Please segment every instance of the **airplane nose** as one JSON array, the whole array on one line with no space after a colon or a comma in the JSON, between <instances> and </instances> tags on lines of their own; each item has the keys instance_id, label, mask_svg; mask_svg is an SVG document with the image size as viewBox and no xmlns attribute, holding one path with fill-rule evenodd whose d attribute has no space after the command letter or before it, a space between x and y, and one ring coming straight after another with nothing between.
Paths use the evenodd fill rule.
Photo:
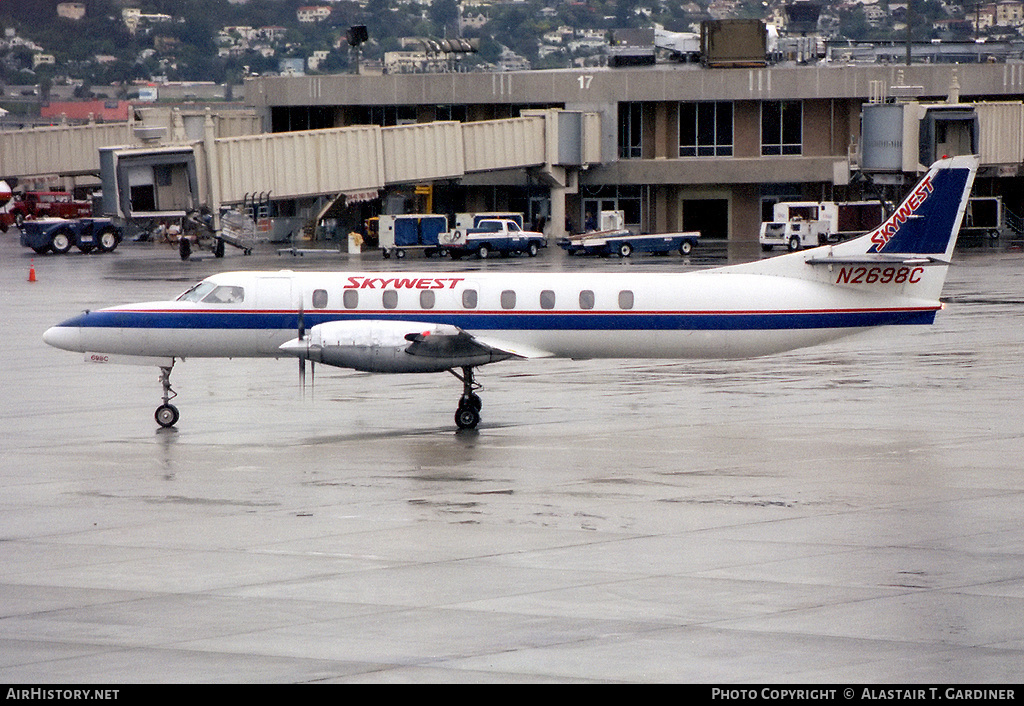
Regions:
<instances>
[{"instance_id":1,"label":"airplane nose","mask_svg":"<svg viewBox=\"0 0 1024 706\"><path fill-rule=\"evenodd\" d=\"M81 344L80 328L76 326L75 327L60 325L49 328L44 332L43 337L44 342L51 346L62 349L72 351L82 351Z\"/></svg>"}]
</instances>

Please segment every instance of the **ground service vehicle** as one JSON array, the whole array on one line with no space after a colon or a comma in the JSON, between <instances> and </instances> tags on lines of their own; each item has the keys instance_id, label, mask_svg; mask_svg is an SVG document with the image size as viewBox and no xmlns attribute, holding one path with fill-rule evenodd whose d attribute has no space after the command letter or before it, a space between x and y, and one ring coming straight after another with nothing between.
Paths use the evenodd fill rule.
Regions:
<instances>
[{"instance_id":1,"label":"ground service vehicle","mask_svg":"<svg viewBox=\"0 0 1024 706\"><path fill-rule=\"evenodd\" d=\"M76 201L70 192L44 191L27 192L20 198L15 198L8 206L5 213L0 213L0 231L5 232L12 224L20 227L27 220L52 217L70 219L89 217L92 213L92 204L88 201Z\"/></svg>"},{"instance_id":2,"label":"ground service vehicle","mask_svg":"<svg viewBox=\"0 0 1024 706\"><path fill-rule=\"evenodd\" d=\"M532 257L536 256L541 248L547 247L546 238L542 233L522 230L519 224L512 220L500 218L485 218L479 220L474 228L470 228L463 233L457 229L450 234L450 242L445 243L443 247L453 259L461 259L464 255L475 254L483 260L494 253L505 255L517 253L524 253Z\"/></svg>"},{"instance_id":3,"label":"ground service vehicle","mask_svg":"<svg viewBox=\"0 0 1024 706\"><path fill-rule=\"evenodd\" d=\"M123 232L109 218L84 218L71 220L58 218L47 218L37 220L27 221L22 225L20 241L22 246L29 247L39 254L50 252L65 254L74 246L84 253L88 253L94 250L101 252L109 252L115 250L122 238Z\"/></svg>"},{"instance_id":4,"label":"ground service vehicle","mask_svg":"<svg viewBox=\"0 0 1024 706\"><path fill-rule=\"evenodd\" d=\"M428 256L441 252L440 235L448 231L447 216L434 214L403 214L401 215L382 215L378 217L376 228L380 247L385 258L391 257L402 258L410 251L421 250Z\"/></svg>"},{"instance_id":5,"label":"ground service vehicle","mask_svg":"<svg viewBox=\"0 0 1024 706\"><path fill-rule=\"evenodd\" d=\"M629 257L635 252L644 252L656 254L666 254L675 251L684 256L689 254L697 243L701 234L697 231L657 234L634 234L624 227L624 215L622 211L602 211L600 215L600 229L561 239L558 244L570 255L592 255Z\"/></svg>"},{"instance_id":6,"label":"ground service vehicle","mask_svg":"<svg viewBox=\"0 0 1024 706\"><path fill-rule=\"evenodd\" d=\"M12 190L6 181L0 180L0 232L6 232L9 227L8 219L11 218L9 205L13 197Z\"/></svg>"},{"instance_id":7,"label":"ground service vehicle","mask_svg":"<svg viewBox=\"0 0 1024 706\"><path fill-rule=\"evenodd\" d=\"M877 201L845 202L820 202L801 201L776 203L773 207L773 221L762 223L759 238L762 249L767 252L778 246L786 247L790 251L841 241L875 228L885 219L886 213L881 203Z\"/></svg>"},{"instance_id":8,"label":"ground service vehicle","mask_svg":"<svg viewBox=\"0 0 1024 706\"><path fill-rule=\"evenodd\" d=\"M449 243L457 231L460 235L468 230L477 227L480 221L486 219L501 219L513 221L522 229L524 226L524 218L522 213L518 212L464 212L454 214L450 224L452 231L449 235Z\"/></svg>"},{"instance_id":9,"label":"ground service vehicle","mask_svg":"<svg viewBox=\"0 0 1024 706\"><path fill-rule=\"evenodd\" d=\"M634 252L664 255L675 251L684 256L688 255L699 240L701 234L697 231L661 234L632 235L628 231L624 234L602 234L595 232L581 237L564 239L558 243L571 255L592 255L630 257Z\"/></svg>"}]
</instances>

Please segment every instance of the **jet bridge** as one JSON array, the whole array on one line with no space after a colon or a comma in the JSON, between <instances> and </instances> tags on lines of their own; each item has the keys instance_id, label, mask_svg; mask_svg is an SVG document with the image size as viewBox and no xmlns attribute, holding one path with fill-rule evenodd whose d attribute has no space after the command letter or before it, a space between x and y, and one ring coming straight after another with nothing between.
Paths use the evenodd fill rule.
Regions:
<instances>
[{"instance_id":1,"label":"jet bridge","mask_svg":"<svg viewBox=\"0 0 1024 706\"><path fill-rule=\"evenodd\" d=\"M599 114L556 110L528 111L518 118L465 123L446 121L389 127L363 126L218 138L210 128L201 141L145 147L106 147L99 150L105 214L126 219L178 218L185 212L206 208L216 217L222 206L241 204L254 193L273 193L275 200L318 196L364 198L391 184L457 179L469 173L535 167L555 189L571 189L573 171L601 161Z\"/></svg>"}]
</instances>

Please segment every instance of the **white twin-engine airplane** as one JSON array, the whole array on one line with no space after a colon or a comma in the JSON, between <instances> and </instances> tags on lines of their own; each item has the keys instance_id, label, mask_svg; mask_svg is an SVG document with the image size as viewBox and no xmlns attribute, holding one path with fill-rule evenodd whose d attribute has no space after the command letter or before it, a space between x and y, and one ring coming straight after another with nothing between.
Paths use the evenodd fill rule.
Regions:
<instances>
[{"instance_id":1,"label":"white twin-engine airplane","mask_svg":"<svg viewBox=\"0 0 1024 706\"><path fill-rule=\"evenodd\" d=\"M878 326L931 324L941 306L939 298L978 164L977 157L965 156L939 160L883 225L857 239L749 263L684 273L462 273L232 272L208 277L172 301L132 304L85 312L45 331L44 342L59 348L86 353L86 360L118 361L122 355L160 366L164 398L155 415L160 426L174 426L179 415L171 400L170 372L176 359L298 356L303 377L306 361L369 372L392 373L450 372L464 383L455 418L458 428L474 428L479 423L481 405L474 376L475 367L512 358L646 358L675 359L752 357L815 345Z\"/></svg>"}]
</instances>

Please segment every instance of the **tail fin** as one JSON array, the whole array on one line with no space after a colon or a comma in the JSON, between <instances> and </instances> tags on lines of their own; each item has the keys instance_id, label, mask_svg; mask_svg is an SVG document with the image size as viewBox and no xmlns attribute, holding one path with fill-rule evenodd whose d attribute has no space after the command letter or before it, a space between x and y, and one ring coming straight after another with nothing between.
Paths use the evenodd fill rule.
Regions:
<instances>
[{"instance_id":1,"label":"tail fin","mask_svg":"<svg viewBox=\"0 0 1024 706\"><path fill-rule=\"evenodd\" d=\"M975 156L958 156L937 161L891 216L881 225L862 236L834 245L827 245L728 267L731 272L793 277L878 293L887 296L897 293L902 297L933 301L939 299L980 159Z\"/></svg>"},{"instance_id":2,"label":"tail fin","mask_svg":"<svg viewBox=\"0 0 1024 706\"><path fill-rule=\"evenodd\" d=\"M919 255L930 256L948 261L952 254L980 159L975 156L958 156L940 160L933 164L925 176L884 223L866 235L834 248L835 255L850 256L857 253L890 256Z\"/></svg>"}]
</instances>

